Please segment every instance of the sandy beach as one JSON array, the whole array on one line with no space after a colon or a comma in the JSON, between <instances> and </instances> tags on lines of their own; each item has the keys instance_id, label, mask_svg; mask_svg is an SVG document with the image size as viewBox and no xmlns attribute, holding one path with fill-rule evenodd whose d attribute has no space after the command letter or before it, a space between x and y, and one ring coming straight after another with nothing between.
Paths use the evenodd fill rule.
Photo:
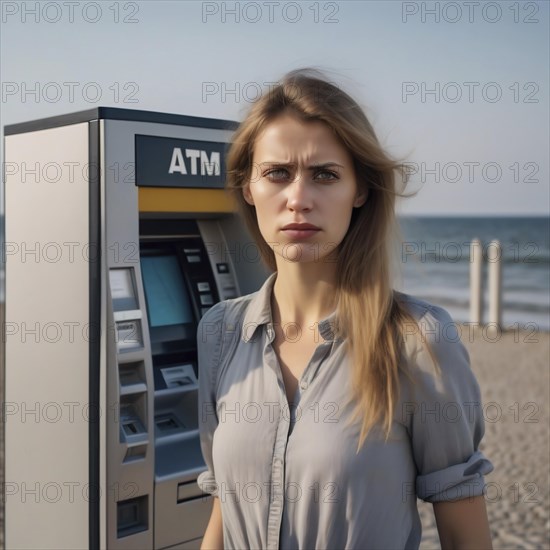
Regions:
<instances>
[{"instance_id":1,"label":"sandy beach","mask_svg":"<svg viewBox=\"0 0 550 550\"><path fill-rule=\"evenodd\" d=\"M550 434L549 419L550 385L550 333L506 332L494 343L480 332L470 338L465 328L462 339L470 354L472 367L481 387L486 430L480 448L494 464L495 470L486 476L487 487L486 500L494 550L513 549L550 549L550 488L549 478ZM432 504L417 500L423 526L422 550L440 549ZM3 546L0 534L0 548Z\"/></svg>"},{"instance_id":2,"label":"sandy beach","mask_svg":"<svg viewBox=\"0 0 550 550\"><path fill-rule=\"evenodd\" d=\"M494 465L494 470L485 477L487 488L485 498L491 530L494 550L509 549L550 549L550 464L550 430L549 415L550 391L550 333L516 331L504 332L492 342L481 332L470 338L466 327L462 334L462 340L470 353L471 365L480 385L484 408L485 434L479 448ZM418 506L423 525L422 550L440 549L432 504L418 500Z\"/></svg>"}]
</instances>

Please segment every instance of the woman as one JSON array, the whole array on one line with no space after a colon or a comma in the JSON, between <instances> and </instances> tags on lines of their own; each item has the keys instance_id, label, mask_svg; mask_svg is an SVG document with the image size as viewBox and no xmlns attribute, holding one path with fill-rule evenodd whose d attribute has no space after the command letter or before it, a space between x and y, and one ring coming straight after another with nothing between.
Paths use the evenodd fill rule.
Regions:
<instances>
[{"instance_id":1,"label":"woman","mask_svg":"<svg viewBox=\"0 0 550 550\"><path fill-rule=\"evenodd\" d=\"M199 416L202 452L208 469L198 477L199 486L214 497L212 513L201 548L417 549L422 535L416 504L417 497L433 503L442 548L492 548L483 494L484 476L494 468L478 449L484 430L479 387L470 367L468 353L459 340L446 338L443 328L453 322L446 310L391 288L391 253L396 226L395 207L397 174L404 175L402 167L386 155L358 103L315 70L295 70L259 99L237 130L227 156L228 185L267 266L273 271L258 292L214 305L202 319L198 328Z\"/></svg>"}]
</instances>

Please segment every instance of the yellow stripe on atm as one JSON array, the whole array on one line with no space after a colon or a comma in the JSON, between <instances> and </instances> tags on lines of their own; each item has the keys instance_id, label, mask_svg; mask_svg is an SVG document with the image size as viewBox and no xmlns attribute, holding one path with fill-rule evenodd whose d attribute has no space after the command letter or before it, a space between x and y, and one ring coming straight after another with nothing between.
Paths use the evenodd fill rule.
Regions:
<instances>
[{"instance_id":1,"label":"yellow stripe on atm","mask_svg":"<svg viewBox=\"0 0 550 550\"><path fill-rule=\"evenodd\" d=\"M169 188L153 187L139 187L138 192L138 207L140 212L234 212L235 208L233 202L224 189Z\"/></svg>"}]
</instances>

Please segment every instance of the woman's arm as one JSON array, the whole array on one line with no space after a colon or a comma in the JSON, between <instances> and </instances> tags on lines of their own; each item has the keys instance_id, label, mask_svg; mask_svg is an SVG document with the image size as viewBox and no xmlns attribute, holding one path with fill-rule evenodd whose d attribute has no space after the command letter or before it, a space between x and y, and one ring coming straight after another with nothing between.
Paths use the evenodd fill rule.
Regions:
<instances>
[{"instance_id":1,"label":"woman's arm","mask_svg":"<svg viewBox=\"0 0 550 550\"><path fill-rule=\"evenodd\" d=\"M204 535L201 545L200 550L223 550L223 526L220 502L218 497L213 497L213 504L211 516Z\"/></svg>"},{"instance_id":2,"label":"woman's arm","mask_svg":"<svg viewBox=\"0 0 550 550\"><path fill-rule=\"evenodd\" d=\"M433 502L433 507L442 550L492 550L492 543L484 496L480 496L452 501Z\"/></svg>"}]
</instances>

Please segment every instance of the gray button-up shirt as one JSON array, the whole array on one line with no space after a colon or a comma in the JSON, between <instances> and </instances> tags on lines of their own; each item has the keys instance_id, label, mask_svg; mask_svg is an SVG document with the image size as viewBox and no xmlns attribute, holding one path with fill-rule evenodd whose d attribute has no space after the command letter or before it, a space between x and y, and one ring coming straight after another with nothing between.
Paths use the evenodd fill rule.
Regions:
<instances>
[{"instance_id":1,"label":"gray button-up shirt","mask_svg":"<svg viewBox=\"0 0 550 550\"><path fill-rule=\"evenodd\" d=\"M400 373L401 395L396 407L390 437L386 444L380 424L369 434L362 449L356 454L361 422L345 425L353 408L345 405L350 389L350 361L341 340L334 339L331 326L335 313L318 323L319 343L299 382L293 405L289 407L278 359L272 347L274 336L270 299L277 273L271 274L258 292L218 303L203 316L198 327L199 396L199 424L202 452L207 468L196 480L203 491L221 498L224 549L418 549L421 538L421 525L417 509L417 497L429 503L484 494L484 475L493 470L493 465L477 448L485 432L479 385L470 367L469 356L447 311L410 295L397 293L420 324L418 338L430 341L443 373L439 379L427 354L408 326L402 354L414 377L414 385Z\"/></svg>"}]
</instances>

